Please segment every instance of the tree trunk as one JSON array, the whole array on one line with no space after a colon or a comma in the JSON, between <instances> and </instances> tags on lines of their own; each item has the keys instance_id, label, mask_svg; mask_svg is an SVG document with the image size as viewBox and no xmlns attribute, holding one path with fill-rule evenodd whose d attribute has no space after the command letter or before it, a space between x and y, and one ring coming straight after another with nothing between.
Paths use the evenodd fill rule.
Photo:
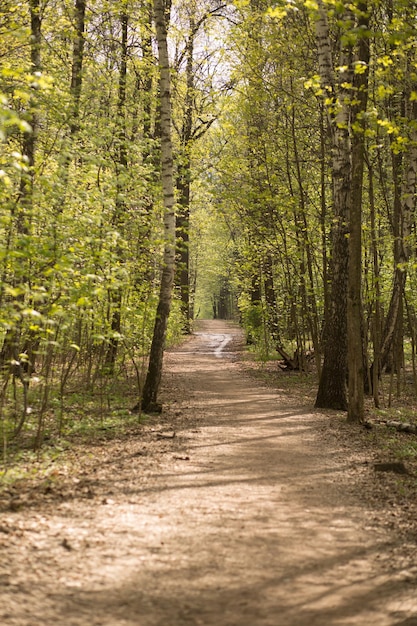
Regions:
<instances>
[{"instance_id":1,"label":"tree trunk","mask_svg":"<svg viewBox=\"0 0 417 626\"><path fill-rule=\"evenodd\" d=\"M170 71L167 43L167 30L165 6L164 0L154 0L154 7L160 71L161 137L161 172L164 207L164 218L165 242L159 298L150 353L148 369L141 400L136 408L147 412L159 409L157 398L162 374L163 360L167 327L171 306L175 267L175 226L173 168L171 122L171 94Z\"/></svg>"},{"instance_id":2,"label":"tree trunk","mask_svg":"<svg viewBox=\"0 0 417 626\"><path fill-rule=\"evenodd\" d=\"M380 352L380 367L383 368L387 361L393 342L404 289L406 283L408 263L411 252L410 242L411 228L414 213L417 176L417 131L413 128L410 133L410 146L403 158L404 165L400 196L394 204L394 259L395 265L393 286L389 308L384 326ZM411 102L408 120L414 122L417 118L417 102Z\"/></svg>"},{"instance_id":3,"label":"tree trunk","mask_svg":"<svg viewBox=\"0 0 417 626\"><path fill-rule=\"evenodd\" d=\"M380 270L378 241L376 223L376 213L374 189L374 175L372 166L368 163L368 169L369 189L368 193L369 197L372 249L373 269L374 281L373 288L375 293L374 297L372 321L372 335L374 363L370 370L365 382L365 387L366 393L372 389L375 407L379 408L379 382L378 374L380 370L380 354L381 332L381 297Z\"/></svg>"},{"instance_id":4,"label":"tree trunk","mask_svg":"<svg viewBox=\"0 0 417 626\"><path fill-rule=\"evenodd\" d=\"M116 194L115 209L112 221L113 226L120 231L124 230L124 225L126 218L126 207L124 199L124 178L128 167L127 146L127 137L125 113L127 76L127 64L128 50L127 46L128 24L128 15L124 13L119 17L122 29L121 54L121 67L119 77L117 112L117 126L118 152L116 156ZM110 291L109 298L111 321L111 334L105 358L104 368L107 375L113 375L117 356L122 327L122 310L123 288L118 284L115 289ZM123 254L118 245L116 254L119 263L123 265Z\"/></svg>"},{"instance_id":5,"label":"tree trunk","mask_svg":"<svg viewBox=\"0 0 417 626\"><path fill-rule=\"evenodd\" d=\"M264 284L265 300L267 308L267 320L269 331L273 341L274 348L276 348L282 344L279 329L279 320L276 295L274 285L274 280L273 276L274 274L273 259L271 254L269 254L265 257L264 264L264 270L263 274L264 278Z\"/></svg>"},{"instance_id":6,"label":"tree trunk","mask_svg":"<svg viewBox=\"0 0 417 626\"><path fill-rule=\"evenodd\" d=\"M189 154L183 156L184 161L178 168L177 188L178 192L178 202L179 208L177 218L177 283L179 291L181 305L181 309L184 322L184 333L191 334L190 298L190 270L189 247L190 204L190 169Z\"/></svg>"},{"instance_id":7,"label":"tree trunk","mask_svg":"<svg viewBox=\"0 0 417 626\"><path fill-rule=\"evenodd\" d=\"M300 264L301 293L304 311L303 316L307 321L316 361L317 371L320 376L321 370L321 362L317 305L314 288L313 258L309 236L309 230L307 220L307 205L300 159L296 130L295 105L293 105L291 115L291 131L292 143L299 197L298 200L299 210L294 209L294 218L296 233L296 238L299 250ZM305 350L304 344L300 350L301 358L304 354ZM291 87L294 83L291 79Z\"/></svg>"},{"instance_id":8,"label":"tree trunk","mask_svg":"<svg viewBox=\"0 0 417 626\"><path fill-rule=\"evenodd\" d=\"M395 112L395 117L405 123L404 134L408 135L407 149L399 154L393 152L392 157L394 192L393 220L392 224L394 240L394 272L392 292L388 311L383 328L380 346L379 363L373 362L371 372L377 371L373 376L378 376L386 365L392 350L407 277L408 266L411 254L410 238L415 209L415 199L417 187L417 104L412 95L416 93L417 86L415 78L415 49L410 48L405 59L404 76L398 89L401 94L400 104ZM408 24L414 24L414 15L411 7L404 3L402 8ZM391 4L388 18L393 21L392 8Z\"/></svg>"},{"instance_id":9,"label":"tree trunk","mask_svg":"<svg viewBox=\"0 0 417 626\"><path fill-rule=\"evenodd\" d=\"M21 285L25 288L30 285L30 260L27 253L27 244L31 237L33 210L33 191L35 171L35 159L39 122L37 111L36 94L36 87L34 87L30 98L26 120L31 128L23 133L22 144L22 154L27 158L27 171L22 172L20 180L18 199L12 214L14 228L17 238L15 244L16 250L20 252L21 265L16 263L14 270L14 286ZM14 373L20 378L24 387L28 385L27 380L34 368L35 351L33 337L21 338L21 318L20 313L25 296L21 295L16 298L16 317L18 321L15 326L7 330L0 353L0 368L9 373L12 368ZM30 59L31 73L35 76L41 72L41 31L40 0L29 0L30 14ZM26 360L21 360L20 353L26 353Z\"/></svg>"},{"instance_id":10,"label":"tree trunk","mask_svg":"<svg viewBox=\"0 0 417 626\"><path fill-rule=\"evenodd\" d=\"M69 171L72 159L72 145L75 138L80 129L79 117L80 113L80 104L82 87L84 56L85 32L85 22L86 0L75 0L74 13L75 30L72 57L70 90L71 102L68 117L68 126L63 139L61 149L61 154L59 159L58 182L61 192L55 204L54 212L58 218L63 212L68 188ZM59 229L59 224L55 224L55 229Z\"/></svg>"},{"instance_id":11,"label":"tree trunk","mask_svg":"<svg viewBox=\"0 0 417 626\"><path fill-rule=\"evenodd\" d=\"M356 62L360 62L365 71L353 75L354 98L355 104L351 104L352 148L352 157L351 196L349 222L349 263L348 286L347 324L348 332L348 421L354 423L361 423L364 419L364 382L365 378L363 340L362 298L362 193L364 165L365 141L364 115L367 107L368 93L369 42L368 35L369 18L367 0L358 3L357 9L360 15L358 22L359 31Z\"/></svg>"},{"instance_id":12,"label":"tree trunk","mask_svg":"<svg viewBox=\"0 0 417 626\"><path fill-rule=\"evenodd\" d=\"M186 90L183 123L181 134L181 161L178 167L177 187L178 191L178 202L179 208L177 218L177 280L180 293L181 307L184 320L184 331L190 333L190 271L189 248L190 204L191 168L191 150L193 123L194 77L193 70L195 25L194 6L190 16L188 39L186 45Z\"/></svg>"},{"instance_id":13,"label":"tree trunk","mask_svg":"<svg viewBox=\"0 0 417 626\"><path fill-rule=\"evenodd\" d=\"M332 238L333 242L331 268L331 287L329 297L329 309L326 313L324 332L324 359L315 406L321 408L328 408L342 410L347 410L346 382L347 374L347 296L348 274L348 211L350 202L351 178L349 125L348 112L343 91L340 90L337 115L330 110L329 114L332 137L332 169L334 213ZM319 0L319 18L316 25L320 77L324 91L335 103L338 98L333 73L333 67L330 38L326 11L321 0Z\"/></svg>"},{"instance_id":14,"label":"tree trunk","mask_svg":"<svg viewBox=\"0 0 417 626\"><path fill-rule=\"evenodd\" d=\"M73 48L73 56L71 78L71 87L70 89L73 101L72 106L72 112L70 124L70 131L72 137L79 131L79 120L80 104L82 84L82 72L84 56L84 46L85 40L84 36L85 22L86 0L75 0L75 18L76 30Z\"/></svg>"}]
</instances>

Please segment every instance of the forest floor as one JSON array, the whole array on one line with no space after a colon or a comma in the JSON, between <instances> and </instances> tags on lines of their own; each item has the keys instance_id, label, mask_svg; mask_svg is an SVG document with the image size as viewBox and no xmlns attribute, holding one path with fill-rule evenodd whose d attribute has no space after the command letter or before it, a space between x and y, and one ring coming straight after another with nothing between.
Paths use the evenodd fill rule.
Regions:
<instances>
[{"instance_id":1,"label":"forest floor","mask_svg":"<svg viewBox=\"0 0 417 626\"><path fill-rule=\"evenodd\" d=\"M29 480L0 493L0 625L7 626L417 626L417 467L411 467L406 475L375 471L374 463L390 459L377 430L347 427L343 414L312 411L311 390L297 376L263 368L244 353L240 329L223 321L200 322L197 333L180 347L167 353L162 393L163 413L149 419L133 434L110 441L78 446L41 481Z\"/></svg>"}]
</instances>

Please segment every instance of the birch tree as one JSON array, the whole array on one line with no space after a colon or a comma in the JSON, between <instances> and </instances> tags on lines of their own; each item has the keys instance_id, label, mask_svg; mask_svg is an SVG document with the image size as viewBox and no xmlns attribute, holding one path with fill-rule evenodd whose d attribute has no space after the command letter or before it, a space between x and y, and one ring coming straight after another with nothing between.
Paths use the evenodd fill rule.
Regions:
<instances>
[{"instance_id":1,"label":"birch tree","mask_svg":"<svg viewBox=\"0 0 417 626\"><path fill-rule=\"evenodd\" d=\"M167 327L171 307L175 268L175 211L173 157L171 127L172 123L170 66L167 42L167 21L166 8L164 0L154 0L154 13L158 46L158 52L160 75L159 86L160 110L161 150L161 176L163 195L165 240L159 296L149 360L149 364L140 402L135 408L148 412L160 409L157 400L162 373Z\"/></svg>"}]
</instances>

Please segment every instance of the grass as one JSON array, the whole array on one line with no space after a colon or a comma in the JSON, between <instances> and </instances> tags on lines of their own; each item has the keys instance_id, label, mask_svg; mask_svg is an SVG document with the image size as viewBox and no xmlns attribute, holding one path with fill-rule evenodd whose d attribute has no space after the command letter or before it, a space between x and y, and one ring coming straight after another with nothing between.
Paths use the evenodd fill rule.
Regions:
<instances>
[{"instance_id":1,"label":"grass","mask_svg":"<svg viewBox=\"0 0 417 626\"><path fill-rule=\"evenodd\" d=\"M117 379L100 378L91 390L82 380L74 381L62 400L59 396L58 385L50 385L48 407L41 416L41 445L34 450L39 430L40 402L36 397L36 387L30 390L29 404L32 410L26 417L21 433L16 438L12 435L19 417L13 414L13 397L9 397L7 408L0 423L0 439L3 443L3 457L0 461L0 481L3 485L12 483L20 478L29 478L38 473L44 473L46 477L74 451L80 446L88 446L130 436L138 432L148 416L132 414L129 409L137 402L137 378L126 374ZM244 356L244 367L265 385L272 385L284 395L295 397L303 404L313 407L318 383L314 367L308 372L281 371L276 359L266 360L260 359L251 351ZM411 384L403 384L401 397L392 396L391 401L392 406L376 409L371 398L366 399L367 418L417 423L417 400L416 393ZM417 462L417 435L402 433L388 427L378 427L376 443L387 457L409 461L412 465ZM388 389L389 377L381 383L381 389Z\"/></svg>"},{"instance_id":2,"label":"grass","mask_svg":"<svg viewBox=\"0 0 417 626\"><path fill-rule=\"evenodd\" d=\"M3 443L3 452L0 464L0 479L11 472L12 468L38 463L51 462L78 444L91 444L95 442L118 438L136 430L147 417L131 413L130 408L136 403L135 380L124 379L120 381L102 381L91 390L79 381L77 387L68 391L63 399L59 398L58 387L50 386L48 406L43 412L34 389L29 400L30 411L26 416L22 431L15 437L14 432L19 419L19 414L15 414L15 408L10 399L9 404L4 410L0 428L0 436Z\"/></svg>"}]
</instances>

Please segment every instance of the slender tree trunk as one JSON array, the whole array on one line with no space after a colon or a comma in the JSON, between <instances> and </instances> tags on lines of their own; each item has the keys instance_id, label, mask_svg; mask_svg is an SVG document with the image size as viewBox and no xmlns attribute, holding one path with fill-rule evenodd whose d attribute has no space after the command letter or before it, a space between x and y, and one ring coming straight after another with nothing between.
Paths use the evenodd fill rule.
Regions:
<instances>
[{"instance_id":1,"label":"slender tree trunk","mask_svg":"<svg viewBox=\"0 0 417 626\"><path fill-rule=\"evenodd\" d=\"M415 81L411 81L411 59L408 59L406 73L409 78L406 82L407 88L403 95L403 109L401 114L409 125L409 141L407 150L401 155L393 154L394 201L393 224L394 246L394 275L390 303L383 328L380 346L379 363L373 362L371 369L371 373L376 369L376 375L380 375L383 368L387 365L389 357L392 351L397 326L402 308L402 300L407 278L408 266L411 254L410 238L415 209L415 200L417 188L417 131L415 126L417 119L417 104L410 96L416 89Z\"/></svg>"},{"instance_id":2,"label":"slender tree trunk","mask_svg":"<svg viewBox=\"0 0 417 626\"><path fill-rule=\"evenodd\" d=\"M311 339L313 345L317 368L319 375L321 371L321 361L319 337L317 305L315 295L314 284L313 263L307 218L307 206L297 140L296 130L295 109L295 103L291 115L291 132L299 198L299 210L294 210L295 226L300 258L300 271L302 294L305 309L304 316L307 321ZM309 284L307 287L307 276Z\"/></svg>"},{"instance_id":3,"label":"slender tree trunk","mask_svg":"<svg viewBox=\"0 0 417 626\"><path fill-rule=\"evenodd\" d=\"M82 85L82 72L84 57L84 49L85 37L84 39L85 23L86 0L75 0L75 19L76 29L73 47L73 56L71 78L71 85L70 89L72 97L72 113L70 123L70 131L72 137L79 131L79 121L80 105Z\"/></svg>"},{"instance_id":4,"label":"slender tree trunk","mask_svg":"<svg viewBox=\"0 0 417 626\"><path fill-rule=\"evenodd\" d=\"M80 125L79 121L81 96L82 90L85 34L85 22L86 0L75 0L74 11L74 15L75 29L72 54L71 77L70 89L71 101L68 117L68 127L62 143L59 167L58 178L61 191L59 199L56 204L54 211L57 216L61 215L63 211L68 188L69 171L72 159L72 145L75 138L80 129Z\"/></svg>"},{"instance_id":5,"label":"slender tree trunk","mask_svg":"<svg viewBox=\"0 0 417 626\"><path fill-rule=\"evenodd\" d=\"M30 103L28 121L32 129L24 133L23 138L23 147L22 152L27 157L28 165L28 174L24 173L21 178L18 210L17 214L18 222L16 231L20 234L29 234L33 199L33 186L35 155L38 127L38 117L35 111L36 104L32 96ZM41 71L41 31L40 4L39 0L30 0L31 34L31 72L34 74Z\"/></svg>"},{"instance_id":6,"label":"slender tree trunk","mask_svg":"<svg viewBox=\"0 0 417 626\"><path fill-rule=\"evenodd\" d=\"M189 18L189 31L185 46L185 56L186 66L185 70L186 84L186 89L182 119L182 126L180 130L180 140L181 148L177 166L178 170L177 181L178 198L177 217L177 266L176 281L179 292L182 312L184 321L184 332L191 333L192 309L191 303L192 297L192 283L190 275L189 237L190 223L190 208L192 165L192 147L194 142L205 134L210 127L211 123L200 123L196 128L194 117L195 88L194 69L194 54L195 38L199 28L203 25L210 15L215 15L219 7L207 12L200 19L196 21L197 4L194 0L188 4Z\"/></svg>"},{"instance_id":7,"label":"slender tree trunk","mask_svg":"<svg viewBox=\"0 0 417 626\"><path fill-rule=\"evenodd\" d=\"M189 24L189 34L186 46L186 89L184 113L181 137L181 161L178 167L177 187L178 193L177 236L177 280L180 293L181 307L185 324L184 328L185 332L190 333L190 271L189 248L190 206L191 166L191 152L193 121L194 84L193 64L194 56L195 19L194 14L195 7L193 7Z\"/></svg>"},{"instance_id":8,"label":"slender tree trunk","mask_svg":"<svg viewBox=\"0 0 417 626\"><path fill-rule=\"evenodd\" d=\"M119 17L122 29L121 54L121 65L119 77L117 112L117 138L118 142L116 160L116 196L115 209L112 221L113 226L123 232L126 218L126 206L124 200L124 179L128 167L126 122L125 115L127 76L127 63L128 51L127 47L128 25L128 15L124 13ZM107 374L113 375L115 366L122 327L122 310L123 288L119 285L109 292L109 296L111 323L111 333L104 366ZM123 253L118 245L116 254L119 263L123 264Z\"/></svg>"},{"instance_id":9,"label":"slender tree trunk","mask_svg":"<svg viewBox=\"0 0 417 626\"><path fill-rule=\"evenodd\" d=\"M408 263L411 252L410 243L411 227L415 204L417 165L417 133L413 129L411 145L403 159L405 163L401 192L401 196L398 211L395 211L395 224L394 259L395 265L393 285L389 308L384 325L380 353L380 365L382 369L387 362L392 346L399 315L404 288L406 283ZM417 105L413 102L411 121L417 120Z\"/></svg>"},{"instance_id":10,"label":"slender tree trunk","mask_svg":"<svg viewBox=\"0 0 417 626\"><path fill-rule=\"evenodd\" d=\"M58 157L57 188L56 198L54 202L52 227L53 233L54 265L59 258L61 253L61 218L66 202L68 191L70 167L73 157L73 145L80 128L79 120L81 95L82 91L84 57L86 0L75 0L74 13L75 30L73 43L70 90L71 101L68 113L68 125L64 132L60 153Z\"/></svg>"},{"instance_id":11,"label":"slender tree trunk","mask_svg":"<svg viewBox=\"0 0 417 626\"><path fill-rule=\"evenodd\" d=\"M149 245L149 241L152 237L152 229L156 191L160 177L160 104L159 89L155 84L155 68L157 64L153 47L153 0L146 0L143 4L144 26L140 45L143 62L138 69L133 63L132 68L136 73L135 95L136 109L134 113L131 137L131 141L141 141L143 145L142 154L143 164L147 167L146 182L147 191L144 200L144 212L142 216L138 237L136 254L140 262L137 268L137 276L136 285L148 284L150 289L155 276L154 257L153 252Z\"/></svg>"},{"instance_id":12,"label":"slender tree trunk","mask_svg":"<svg viewBox=\"0 0 417 626\"><path fill-rule=\"evenodd\" d=\"M326 175L328 166L327 149L327 141L329 133L327 132L325 112L323 103L320 106L320 208L320 220L322 251L322 270L323 280L324 310L326 315L330 308L329 304L330 300L329 293L329 267L327 237L327 216L328 212L326 184ZM318 370L320 374L321 371L321 364Z\"/></svg>"},{"instance_id":13,"label":"slender tree trunk","mask_svg":"<svg viewBox=\"0 0 417 626\"><path fill-rule=\"evenodd\" d=\"M380 354L381 332L381 294L378 241L376 223L376 212L373 179L374 175L372 166L368 164L369 192L370 219L371 225L372 251L374 284L373 286L374 294L374 302L372 320L372 336L373 348L374 366L370 368L369 375L369 386L372 390L375 407L379 408L379 387L378 383L379 379L378 374L380 370ZM368 392L367 386L366 391Z\"/></svg>"},{"instance_id":14,"label":"slender tree trunk","mask_svg":"<svg viewBox=\"0 0 417 626\"><path fill-rule=\"evenodd\" d=\"M392 154L392 170L394 190L392 220L392 232L394 243L393 248L394 266L393 283L390 301L383 329L380 351L380 360L378 376L387 365L389 360L392 355L393 343L401 300L406 281L406 268L409 254L409 250L404 246L404 242L401 234L404 229L405 224L404 220L410 220L408 212L403 210L402 195L402 167L405 166L406 155L402 154ZM404 108L399 114L405 115Z\"/></svg>"},{"instance_id":15,"label":"slender tree trunk","mask_svg":"<svg viewBox=\"0 0 417 626\"><path fill-rule=\"evenodd\" d=\"M394 106L395 116L406 124L402 134L408 135L408 141L406 149L399 154L392 153L392 174L394 186L394 200L392 225L394 240L394 269L393 284L390 302L382 333L380 346L379 363L374 361L371 368L371 373L376 369L375 376L379 376L382 370L387 364L393 349L394 340L402 309L402 300L407 278L408 266L411 254L410 239L415 210L415 202L417 187L417 103L412 96L417 88L415 73L416 53L414 48L409 48L405 60L404 74L399 90L401 94L400 105ZM403 13L401 17L415 30L415 20L412 2L410 6L406 3L398 8ZM393 13L394 3L390 2L388 6L389 21L393 22Z\"/></svg>"},{"instance_id":16,"label":"slender tree trunk","mask_svg":"<svg viewBox=\"0 0 417 626\"><path fill-rule=\"evenodd\" d=\"M184 322L184 332L188 335L191 331L190 298L190 270L189 247L190 204L190 170L189 153L187 156L183 155L184 161L178 169L177 187L178 193L178 201L179 209L177 217L177 279L181 304L181 309Z\"/></svg>"},{"instance_id":17,"label":"slender tree trunk","mask_svg":"<svg viewBox=\"0 0 417 626\"><path fill-rule=\"evenodd\" d=\"M23 133L22 144L22 154L27 158L27 171L22 172L20 181L18 198L12 215L16 237L15 248L21 251L21 264L14 266L14 281L16 285L22 285L26 288L30 283L30 269L31 261L27 254L27 243L31 236L33 209L33 190L34 184L36 148L39 122L38 118L35 87L30 98L26 120L31 128ZM35 356L32 342L29 337L25 341L21 336L21 325L19 321L16 326L7 331L0 353L0 368L9 371L12 367L25 387L27 386L27 378L33 370ZM41 29L40 0L29 0L30 16L30 58L31 72L34 76L41 71ZM24 296L19 296L16 301L17 317L20 317ZM25 352L27 356L25 362L20 358L20 354ZM12 366L12 361L18 365Z\"/></svg>"},{"instance_id":18,"label":"slender tree trunk","mask_svg":"<svg viewBox=\"0 0 417 626\"><path fill-rule=\"evenodd\" d=\"M281 341L279 329L279 320L276 296L274 285L274 274L273 259L271 254L267 254L264 261L264 270L263 274L264 278L264 284L265 300L267 308L267 320L270 334L272 338L274 347L281 346L282 342Z\"/></svg>"},{"instance_id":19,"label":"slender tree trunk","mask_svg":"<svg viewBox=\"0 0 417 626\"><path fill-rule=\"evenodd\" d=\"M164 218L165 242L159 298L150 353L148 369L141 400L137 408L147 412L159 409L157 399L162 373L166 334L171 305L175 270L175 226L172 142L171 127L171 93L170 70L167 42L166 8L164 0L154 0L154 7L160 71L161 130L161 172L164 206Z\"/></svg>"},{"instance_id":20,"label":"slender tree trunk","mask_svg":"<svg viewBox=\"0 0 417 626\"><path fill-rule=\"evenodd\" d=\"M365 134L364 121L368 98L369 54L369 45L368 34L369 18L367 0L358 3L357 8L360 14L358 22L360 35L357 47L358 51L355 61L360 62L364 71L360 73L355 73L353 79L355 105L351 105L352 145L352 158L351 196L349 222L349 261L347 314L348 348L348 422L361 423L364 419L364 385L365 375L364 366L362 302L362 196L365 144Z\"/></svg>"}]
</instances>

